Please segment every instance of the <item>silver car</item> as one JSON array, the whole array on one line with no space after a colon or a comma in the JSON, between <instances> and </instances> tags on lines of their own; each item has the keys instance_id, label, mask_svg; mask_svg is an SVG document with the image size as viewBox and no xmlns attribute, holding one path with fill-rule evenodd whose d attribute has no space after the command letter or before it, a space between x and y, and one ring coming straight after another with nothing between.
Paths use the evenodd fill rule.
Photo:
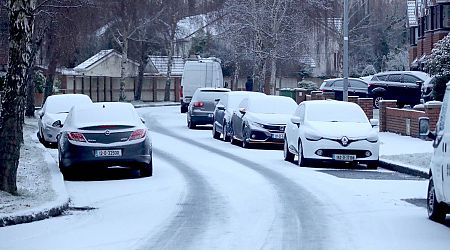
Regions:
<instances>
[{"instance_id":1,"label":"silver car","mask_svg":"<svg viewBox=\"0 0 450 250\"><path fill-rule=\"evenodd\" d=\"M187 124L190 129L192 129L199 125L213 124L214 120L214 111L218 101L222 98L225 93L230 92L230 89L222 88L198 88L195 92L188 107L187 120Z\"/></svg>"},{"instance_id":2,"label":"silver car","mask_svg":"<svg viewBox=\"0 0 450 250\"><path fill-rule=\"evenodd\" d=\"M37 134L39 139L44 146L50 146L51 143L56 143L57 141L56 137L60 132L61 128L64 124L67 115L72 107L76 105L80 105L93 104L89 96L82 94L64 94L62 95L57 95L49 96L46 100L41 110L37 111L38 117L38 126L39 130Z\"/></svg>"}]
</instances>

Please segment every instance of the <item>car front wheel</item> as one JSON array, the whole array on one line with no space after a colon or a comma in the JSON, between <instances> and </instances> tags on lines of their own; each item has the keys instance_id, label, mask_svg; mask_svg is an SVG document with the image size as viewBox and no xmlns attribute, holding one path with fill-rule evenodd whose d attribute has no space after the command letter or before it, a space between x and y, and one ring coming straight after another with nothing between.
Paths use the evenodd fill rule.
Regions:
<instances>
[{"instance_id":1,"label":"car front wheel","mask_svg":"<svg viewBox=\"0 0 450 250\"><path fill-rule=\"evenodd\" d=\"M299 167L303 167L306 166L307 162L307 161L304 157L302 144L303 143L299 142L298 149L298 165Z\"/></svg>"},{"instance_id":2,"label":"car front wheel","mask_svg":"<svg viewBox=\"0 0 450 250\"><path fill-rule=\"evenodd\" d=\"M283 150L284 156L284 160L289 162L293 162L294 160L295 155L290 152L288 146L287 140L285 136L284 144L284 148Z\"/></svg>"},{"instance_id":3,"label":"car front wheel","mask_svg":"<svg viewBox=\"0 0 450 250\"><path fill-rule=\"evenodd\" d=\"M446 206L443 204L438 202L436 198L435 188L434 186L433 177L431 176L429 181L427 199L427 210L429 219L430 219L437 222L442 222L445 220L446 214Z\"/></svg>"}]
</instances>

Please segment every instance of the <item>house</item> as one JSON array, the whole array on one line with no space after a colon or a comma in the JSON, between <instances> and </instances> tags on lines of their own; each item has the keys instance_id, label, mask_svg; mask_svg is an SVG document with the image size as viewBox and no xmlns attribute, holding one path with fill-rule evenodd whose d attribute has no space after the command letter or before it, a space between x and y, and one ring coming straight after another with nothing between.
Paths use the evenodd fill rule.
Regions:
<instances>
[{"instance_id":1,"label":"house","mask_svg":"<svg viewBox=\"0 0 450 250\"><path fill-rule=\"evenodd\" d=\"M81 93L89 95L93 101L119 101L122 54L111 49L109 50L103 50L94 55L72 69L62 69L60 79L61 83L60 90L63 93ZM143 87L141 97L141 101L163 101L166 78L167 64L168 62L167 57L155 56L151 56L148 64L144 71ZM139 63L128 58L126 65L125 95L127 100L133 100L137 85ZM175 101L179 100L178 92L184 65L184 61L178 57L174 57L173 68L171 76L172 83L170 100Z\"/></svg>"},{"instance_id":2,"label":"house","mask_svg":"<svg viewBox=\"0 0 450 250\"><path fill-rule=\"evenodd\" d=\"M444 38L450 32L450 0L407 0L408 14L408 25L410 41L409 52L409 56L410 68L419 70L423 69L425 60L426 60L428 55L430 55L435 43Z\"/></svg>"}]
</instances>

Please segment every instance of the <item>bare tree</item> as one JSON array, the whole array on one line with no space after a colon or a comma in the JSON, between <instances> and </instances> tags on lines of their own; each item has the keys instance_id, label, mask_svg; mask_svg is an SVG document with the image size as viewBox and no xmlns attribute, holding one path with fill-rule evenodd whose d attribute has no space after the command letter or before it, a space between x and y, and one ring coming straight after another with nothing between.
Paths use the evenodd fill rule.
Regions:
<instances>
[{"instance_id":1,"label":"bare tree","mask_svg":"<svg viewBox=\"0 0 450 250\"><path fill-rule=\"evenodd\" d=\"M0 134L0 190L15 194L17 193L16 179L20 153L20 146L23 136L23 126L21 121L24 114L20 112L21 108L20 105L24 103L24 96L20 94L25 92L25 83L27 70L30 66L31 62L31 51L32 35L34 24L34 14L35 2L32 0L8 0L7 5L9 12L9 32L10 36L9 47L9 59L8 70L5 83L4 94L2 98L2 106Z\"/></svg>"}]
</instances>

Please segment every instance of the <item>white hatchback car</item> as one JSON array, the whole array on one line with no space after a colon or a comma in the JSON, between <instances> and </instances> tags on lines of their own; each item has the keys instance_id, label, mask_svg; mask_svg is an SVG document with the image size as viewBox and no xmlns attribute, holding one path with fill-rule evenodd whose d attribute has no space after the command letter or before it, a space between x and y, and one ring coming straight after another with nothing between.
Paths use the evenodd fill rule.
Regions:
<instances>
[{"instance_id":1,"label":"white hatchback car","mask_svg":"<svg viewBox=\"0 0 450 250\"><path fill-rule=\"evenodd\" d=\"M298 155L299 166L304 166L313 160L318 161L349 162L356 162L366 164L369 169L377 169L379 161L379 150L378 131L372 127L378 125L378 120L373 120L369 121L363 111L357 104L339 101L328 100L326 101L306 101L301 103L297 108L287 125L284 146L284 160L293 162L295 155Z\"/></svg>"},{"instance_id":2,"label":"white hatchback car","mask_svg":"<svg viewBox=\"0 0 450 250\"><path fill-rule=\"evenodd\" d=\"M53 95L48 97L45 102L41 110L37 111L38 117L38 126L39 130L37 134L40 141L46 146L50 143L56 143L57 139L56 137L59 133L71 108L76 105L80 105L91 104L92 102L89 96L82 94L64 94L60 95Z\"/></svg>"}]
</instances>

